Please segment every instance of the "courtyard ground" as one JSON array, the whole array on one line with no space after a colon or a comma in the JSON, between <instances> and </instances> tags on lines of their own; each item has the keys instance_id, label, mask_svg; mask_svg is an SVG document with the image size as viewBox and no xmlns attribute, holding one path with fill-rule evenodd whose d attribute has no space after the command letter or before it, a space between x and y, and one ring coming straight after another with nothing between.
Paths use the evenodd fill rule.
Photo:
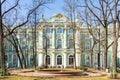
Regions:
<instances>
[{"instance_id":1,"label":"courtyard ground","mask_svg":"<svg viewBox=\"0 0 120 80\"><path fill-rule=\"evenodd\" d=\"M49 68L51 69L47 69L37 70L37 71L33 69L27 69L19 70L21 69L17 70L9 70L11 74L11 76L8 76L0 77L0 80L74 80L72 79L77 80L113 80L108 77L110 74L111 73L108 73L101 71L90 69L86 71L71 69L62 69L62 71L59 67L58 69L54 68ZM120 79L116 79L116 80L120 80Z\"/></svg>"}]
</instances>

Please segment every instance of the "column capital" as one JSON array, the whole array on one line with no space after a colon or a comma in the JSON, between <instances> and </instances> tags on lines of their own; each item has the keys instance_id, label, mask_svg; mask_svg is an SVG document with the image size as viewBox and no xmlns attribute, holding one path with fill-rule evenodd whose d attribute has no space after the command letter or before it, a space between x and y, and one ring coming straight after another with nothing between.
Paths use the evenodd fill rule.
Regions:
<instances>
[{"instance_id":1,"label":"column capital","mask_svg":"<svg viewBox=\"0 0 120 80\"><path fill-rule=\"evenodd\" d=\"M44 29L42 28L38 28L39 31L42 31Z\"/></svg>"},{"instance_id":2,"label":"column capital","mask_svg":"<svg viewBox=\"0 0 120 80\"><path fill-rule=\"evenodd\" d=\"M76 54L80 54L80 52L76 52Z\"/></svg>"},{"instance_id":3,"label":"column capital","mask_svg":"<svg viewBox=\"0 0 120 80\"><path fill-rule=\"evenodd\" d=\"M43 50L36 51L39 53L37 54L43 54Z\"/></svg>"},{"instance_id":4,"label":"column capital","mask_svg":"<svg viewBox=\"0 0 120 80\"><path fill-rule=\"evenodd\" d=\"M67 51L62 52L65 54L67 54Z\"/></svg>"},{"instance_id":5,"label":"column capital","mask_svg":"<svg viewBox=\"0 0 120 80\"><path fill-rule=\"evenodd\" d=\"M76 30L79 31L80 31L80 27L76 27Z\"/></svg>"}]
</instances>

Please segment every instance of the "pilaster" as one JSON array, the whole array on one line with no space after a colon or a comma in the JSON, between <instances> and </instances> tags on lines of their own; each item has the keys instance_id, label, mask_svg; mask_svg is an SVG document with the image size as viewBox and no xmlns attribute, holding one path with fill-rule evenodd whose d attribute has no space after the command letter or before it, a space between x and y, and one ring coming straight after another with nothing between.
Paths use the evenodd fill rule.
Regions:
<instances>
[{"instance_id":1,"label":"pilaster","mask_svg":"<svg viewBox=\"0 0 120 80\"><path fill-rule=\"evenodd\" d=\"M80 52L76 52L76 66L79 67L81 63L81 59L80 54L81 56Z\"/></svg>"},{"instance_id":2,"label":"pilaster","mask_svg":"<svg viewBox=\"0 0 120 80\"><path fill-rule=\"evenodd\" d=\"M51 62L52 67L56 66L55 65L55 51L52 51L52 55Z\"/></svg>"},{"instance_id":3,"label":"pilaster","mask_svg":"<svg viewBox=\"0 0 120 80\"><path fill-rule=\"evenodd\" d=\"M63 64L65 69L67 66L67 53L66 49L63 53L64 57L64 63Z\"/></svg>"},{"instance_id":4,"label":"pilaster","mask_svg":"<svg viewBox=\"0 0 120 80\"><path fill-rule=\"evenodd\" d=\"M38 66L42 66L43 64L43 50L42 52L38 52Z\"/></svg>"},{"instance_id":5,"label":"pilaster","mask_svg":"<svg viewBox=\"0 0 120 80\"><path fill-rule=\"evenodd\" d=\"M62 48L67 49L67 27L68 26L64 25L64 47Z\"/></svg>"},{"instance_id":6,"label":"pilaster","mask_svg":"<svg viewBox=\"0 0 120 80\"><path fill-rule=\"evenodd\" d=\"M52 31L53 29L52 34L52 48L55 49L55 41L56 43L55 36L55 32L56 34L55 29L55 25L53 25Z\"/></svg>"},{"instance_id":7,"label":"pilaster","mask_svg":"<svg viewBox=\"0 0 120 80\"><path fill-rule=\"evenodd\" d=\"M41 28L37 29L39 30L38 33L38 40L39 38L38 45L38 50L43 49L43 29Z\"/></svg>"}]
</instances>

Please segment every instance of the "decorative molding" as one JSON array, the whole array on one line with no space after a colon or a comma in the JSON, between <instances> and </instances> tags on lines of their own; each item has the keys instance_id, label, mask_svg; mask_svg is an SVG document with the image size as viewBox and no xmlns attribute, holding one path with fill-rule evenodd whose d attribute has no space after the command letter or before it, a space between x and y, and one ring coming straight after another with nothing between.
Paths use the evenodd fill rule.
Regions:
<instances>
[{"instance_id":1,"label":"decorative molding","mask_svg":"<svg viewBox=\"0 0 120 80\"><path fill-rule=\"evenodd\" d=\"M43 54L43 52L38 52L38 54Z\"/></svg>"},{"instance_id":2,"label":"decorative molding","mask_svg":"<svg viewBox=\"0 0 120 80\"><path fill-rule=\"evenodd\" d=\"M52 28L52 30L55 30L57 28Z\"/></svg>"},{"instance_id":3,"label":"decorative molding","mask_svg":"<svg viewBox=\"0 0 120 80\"><path fill-rule=\"evenodd\" d=\"M80 54L80 52L76 52L76 54Z\"/></svg>"},{"instance_id":4,"label":"decorative molding","mask_svg":"<svg viewBox=\"0 0 120 80\"><path fill-rule=\"evenodd\" d=\"M38 30L42 31L44 29L42 28L38 28Z\"/></svg>"},{"instance_id":5,"label":"decorative molding","mask_svg":"<svg viewBox=\"0 0 120 80\"><path fill-rule=\"evenodd\" d=\"M55 54L55 51L52 51L52 54Z\"/></svg>"},{"instance_id":6,"label":"decorative molding","mask_svg":"<svg viewBox=\"0 0 120 80\"><path fill-rule=\"evenodd\" d=\"M79 31L81 29L79 27L75 27L77 28L75 29Z\"/></svg>"},{"instance_id":7,"label":"decorative molding","mask_svg":"<svg viewBox=\"0 0 120 80\"><path fill-rule=\"evenodd\" d=\"M57 39L62 39L62 35L57 35Z\"/></svg>"},{"instance_id":8,"label":"decorative molding","mask_svg":"<svg viewBox=\"0 0 120 80\"><path fill-rule=\"evenodd\" d=\"M64 28L64 30L68 30L68 28Z\"/></svg>"},{"instance_id":9,"label":"decorative molding","mask_svg":"<svg viewBox=\"0 0 120 80\"><path fill-rule=\"evenodd\" d=\"M73 35L69 35L68 39L73 39Z\"/></svg>"},{"instance_id":10,"label":"decorative molding","mask_svg":"<svg viewBox=\"0 0 120 80\"><path fill-rule=\"evenodd\" d=\"M67 54L66 50L65 52L62 53Z\"/></svg>"}]
</instances>

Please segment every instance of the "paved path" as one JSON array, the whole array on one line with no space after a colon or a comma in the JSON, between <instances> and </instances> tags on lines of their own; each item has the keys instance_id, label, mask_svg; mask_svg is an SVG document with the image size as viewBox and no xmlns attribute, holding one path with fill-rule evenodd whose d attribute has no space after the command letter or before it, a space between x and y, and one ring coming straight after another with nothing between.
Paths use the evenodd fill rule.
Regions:
<instances>
[{"instance_id":1,"label":"paved path","mask_svg":"<svg viewBox=\"0 0 120 80\"><path fill-rule=\"evenodd\" d=\"M45 77L84 77L99 76L103 76L109 74L101 71L86 71L88 72L77 70L62 70L64 71L56 70L45 70L35 71L31 69L27 69L23 70L15 70L11 71L12 76L13 75L24 76L30 76Z\"/></svg>"}]
</instances>

